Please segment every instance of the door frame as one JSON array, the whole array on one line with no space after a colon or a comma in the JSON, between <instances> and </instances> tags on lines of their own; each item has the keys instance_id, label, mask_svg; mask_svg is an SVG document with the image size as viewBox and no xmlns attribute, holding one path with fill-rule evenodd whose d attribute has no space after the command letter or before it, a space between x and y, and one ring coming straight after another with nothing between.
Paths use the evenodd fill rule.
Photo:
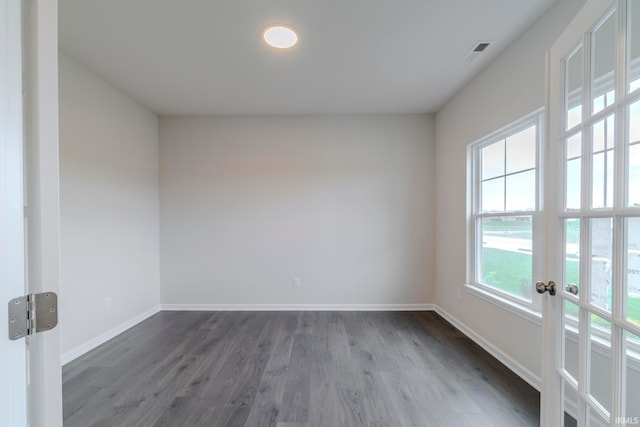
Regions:
<instances>
[{"instance_id":1,"label":"door frame","mask_svg":"<svg viewBox=\"0 0 640 427\"><path fill-rule=\"evenodd\" d=\"M21 1L17 0L0 0L0 87L0 186L0 275L1 291L0 318L7 323L8 315L8 300L25 294L26 284L25 264L23 139L22 70ZM0 356L0 409L8 425L27 426L26 348L24 340L11 341L4 327Z\"/></svg>"},{"instance_id":2,"label":"door frame","mask_svg":"<svg viewBox=\"0 0 640 427\"><path fill-rule=\"evenodd\" d=\"M23 5L23 32L24 117L26 188L26 205L25 209L27 236L27 284L29 293L54 292L59 295L59 314L63 298L60 292L60 232L59 177L58 112L58 0L21 0ZM59 324L55 329L28 337L28 408L29 426L61 427L63 419L62 406L62 374L60 354L60 328L64 326Z\"/></svg>"}]
</instances>

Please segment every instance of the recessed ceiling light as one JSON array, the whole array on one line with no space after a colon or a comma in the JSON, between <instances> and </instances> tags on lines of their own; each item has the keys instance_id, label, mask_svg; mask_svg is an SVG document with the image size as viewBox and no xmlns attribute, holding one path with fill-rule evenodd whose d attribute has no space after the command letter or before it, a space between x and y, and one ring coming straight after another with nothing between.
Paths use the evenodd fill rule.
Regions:
<instances>
[{"instance_id":1,"label":"recessed ceiling light","mask_svg":"<svg viewBox=\"0 0 640 427\"><path fill-rule=\"evenodd\" d=\"M263 33L263 37L267 44L278 49L286 49L292 47L297 44L298 37L293 28L285 25L278 24L266 27Z\"/></svg>"}]
</instances>

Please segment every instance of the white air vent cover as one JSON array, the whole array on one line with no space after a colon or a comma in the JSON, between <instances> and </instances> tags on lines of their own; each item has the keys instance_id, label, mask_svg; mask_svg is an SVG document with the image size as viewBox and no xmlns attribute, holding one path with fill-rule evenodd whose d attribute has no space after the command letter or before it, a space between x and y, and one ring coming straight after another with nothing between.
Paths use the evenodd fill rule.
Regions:
<instances>
[{"instance_id":1,"label":"white air vent cover","mask_svg":"<svg viewBox=\"0 0 640 427\"><path fill-rule=\"evenodd\" d=\"M481 53L485 52L487 48L489 48L492 43L491 41L478 41L471 50L467 53L463 59L464 61L469 63L475 60Z\"/></svg>"}]
</instances>

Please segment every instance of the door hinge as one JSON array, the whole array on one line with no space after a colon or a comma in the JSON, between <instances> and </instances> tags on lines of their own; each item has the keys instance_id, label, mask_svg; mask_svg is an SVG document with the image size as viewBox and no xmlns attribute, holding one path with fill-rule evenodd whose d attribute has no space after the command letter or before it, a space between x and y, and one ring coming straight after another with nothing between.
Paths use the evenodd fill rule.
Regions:
<instances>
[{"instance_id":1,"label":"door hinge","mask_svg":"<svg viewBox=\"0 0 640 427\"><path fill-rule=\"evenodd\" d=\"M57 294L50 292L46 292L37 294L30 294L12 299L8 304L8 319L9 339L16 340L37 333L54 329L58 322Z\"/></svg>"}]
</instances>

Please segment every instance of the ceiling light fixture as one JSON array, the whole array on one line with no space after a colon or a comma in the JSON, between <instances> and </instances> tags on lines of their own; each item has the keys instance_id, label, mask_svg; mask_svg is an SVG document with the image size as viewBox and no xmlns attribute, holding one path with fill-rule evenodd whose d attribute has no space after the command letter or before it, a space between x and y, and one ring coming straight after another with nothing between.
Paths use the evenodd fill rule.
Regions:
<instances>
[{"instance_id":1,"label":"ceiling light fixture","mask_svg":"<svg viewBox=\"0 0 640 427\"><path fill-rule=\"evenodd\" d=\"M280 24L274 24L266 27L263 33L263 37L267 44L278 49L285 49L290 48L297 44L298 38L297 34L292 27Z\"/></svg>"}]
</instances>

